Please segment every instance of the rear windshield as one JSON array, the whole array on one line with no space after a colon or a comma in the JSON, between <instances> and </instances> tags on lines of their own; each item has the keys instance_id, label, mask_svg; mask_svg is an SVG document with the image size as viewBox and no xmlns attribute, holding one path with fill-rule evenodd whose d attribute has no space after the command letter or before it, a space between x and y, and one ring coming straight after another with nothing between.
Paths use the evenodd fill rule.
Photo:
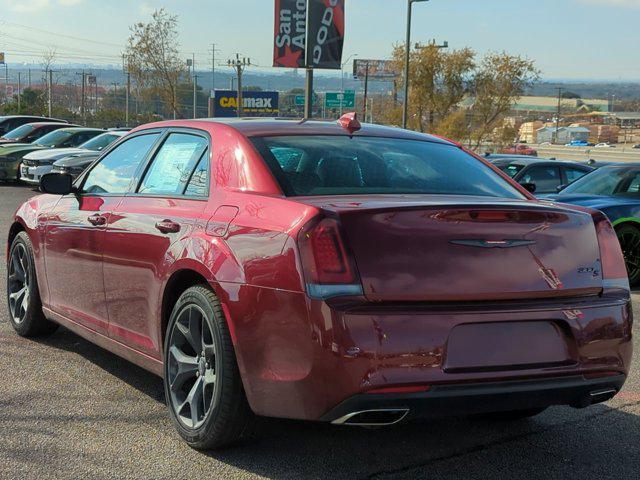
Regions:
<instances>
[{"instance_id":1,"label":"rear windshield","mask_svg":"<svg viewBox=\"0 0 640 480\"><path fill-rule=\"evenodd\" d=\"M524 198L519 192L495 172L475 158L454 146L432 142L372 137L323 136L281 136L277 137L253 137L252 141L261 154L287 196L309 196L363 194L437 194Z\"/></svg>"}]
</instances>

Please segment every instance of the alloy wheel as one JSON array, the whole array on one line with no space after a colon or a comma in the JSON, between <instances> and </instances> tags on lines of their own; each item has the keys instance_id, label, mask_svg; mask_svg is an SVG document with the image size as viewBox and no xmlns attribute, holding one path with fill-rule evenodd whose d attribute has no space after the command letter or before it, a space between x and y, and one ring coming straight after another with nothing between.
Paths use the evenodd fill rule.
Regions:
<instances>
[{"instance_id":1,"label":"alloy wheel","mask_svg":"<svg viewBox=\"0 0 640 480\"><path fill-rule=\"evenodd\" d=\"M626 228L618 232L618 236L624 257L625 263L630 281L632 284L636 282L640 276L640 231L638 231L634 228Z\"/></svg>"},{"instance_id":2,"label":"alloy wheel","mask_svg":"<svg viewBox=\"0 0 640 480\"><path fill-rule=\"evenodd\" d=\"M169 387L171 406L180 422L188 428L197 429L203 424L213 406L216 392L216 350L211 323L202 309L194 304L184 305L172 327L167 357L167 380Z\"/></svg>"},{"instance_id":3,"label":"alloy wheel","mask_svg":"<svg viewBox=\"0 0 640 480\"><path fill-rule=\"evenodd\" d=\"M30 286L31 279L29 273L29 256L24 243L16 243L11 252L10 261L8 267L8 280L7 284L9 309L13 320L16 324L22 323L26 316L30 298Z\"/></svg>"}]
</instances>

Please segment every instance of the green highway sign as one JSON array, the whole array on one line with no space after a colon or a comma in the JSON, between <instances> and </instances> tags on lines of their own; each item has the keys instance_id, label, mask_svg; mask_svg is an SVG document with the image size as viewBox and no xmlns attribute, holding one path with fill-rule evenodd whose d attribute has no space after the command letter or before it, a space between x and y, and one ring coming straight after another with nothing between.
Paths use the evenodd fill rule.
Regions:
<instances>
[{"instance_id":1,"label":"green highway sign","mask_svg":"<svg viewBox=\"0 0 640 480\"><path fill-rule=\"evenodd\" d=\"M294 99L294 102L296 106L304 106L305 104L305 96L303 95L296 95ZM317 100L317 95L314 91L313 98L313 99L314 104Z\"/></svg>"},{"instance_id":2,"label":"green highway sign","mask_svg":"<svg viewBox=\"0 0 640 480\"><path fill-rule=\"evenodd\" d=\"M342 108L355 108L355 90L347 90L343 93L337 92L327 92L325 98L325 108L340 108L342 100Z\"/></svg>"}]
</instances>

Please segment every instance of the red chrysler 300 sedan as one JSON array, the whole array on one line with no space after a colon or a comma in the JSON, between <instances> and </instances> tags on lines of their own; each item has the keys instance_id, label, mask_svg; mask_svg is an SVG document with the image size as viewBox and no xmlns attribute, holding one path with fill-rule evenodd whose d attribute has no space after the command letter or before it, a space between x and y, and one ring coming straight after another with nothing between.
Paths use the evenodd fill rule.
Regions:
<instances>
[{"instance_id":1,"label":"red chrysler 300 sedan","mask_svg":"<svg viewBox=\"0 0 640 480\"><path fill-rule=\"evenodd\" d=\"M163 377L170 414L182 438L195 448L214 448L248 436L260 415L355 425L384 425L419 416L502 412L504 418L531 417L551 405L587 406L614 397L625 381L632 355L630 294L623 258L612 226L600 212L537 200L495 168L446 139L397 129L360 124L348 117L337 123L264 120L163 122L139 127L109 149L73 183L65 174L48 174L41 182L42 194L19 207L8 240L8 302L13 328L24 337L52 332L58 324Z\"/></svg>"}]
</instances>

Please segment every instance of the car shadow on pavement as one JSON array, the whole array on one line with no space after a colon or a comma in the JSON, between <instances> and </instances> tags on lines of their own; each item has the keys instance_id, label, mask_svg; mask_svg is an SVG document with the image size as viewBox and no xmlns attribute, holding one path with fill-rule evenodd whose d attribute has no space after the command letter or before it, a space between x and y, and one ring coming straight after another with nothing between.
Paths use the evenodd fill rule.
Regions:
<instances>
[{"instance_id":1,"label":"car shadow on pavement","mask_svg":"<svg viewBox=\"0 0 640 480\"><path fill-rule=\"evenodd\" d=\"M87 360L137 390L158 402L164 403L164 393L162 380L158 377L122 358L90 342L61 326L53 335L43 338L37 338L33 340L51 347L79 354Z\"/></svg>"},{"instance_id":2,"label":"car shadow on pavement","mask_svg":"<svg viewBox=\"0 0 640 480\"><path fill-rule=\"evenodd\" d=\"M636 478L640 467L640 455L635 454L640 438L640 417L631 412L640 405L640 397L632 394L609 403L580 410L563 407L555 407L532 419L514 422L491 421L478 418L454 418L426 420L380 429L366 429L309 422L263 419L262 432L257 440L219 451L199 452L187 448L167 424L166 436L185 457L222 462L232 468L273 479L330 478L498 478ZM78 354L93 364L157 402L164 403L163 384L159 378L61 328L55 335L39 341L49 346Z\"/></svg>"}]
</instances>

